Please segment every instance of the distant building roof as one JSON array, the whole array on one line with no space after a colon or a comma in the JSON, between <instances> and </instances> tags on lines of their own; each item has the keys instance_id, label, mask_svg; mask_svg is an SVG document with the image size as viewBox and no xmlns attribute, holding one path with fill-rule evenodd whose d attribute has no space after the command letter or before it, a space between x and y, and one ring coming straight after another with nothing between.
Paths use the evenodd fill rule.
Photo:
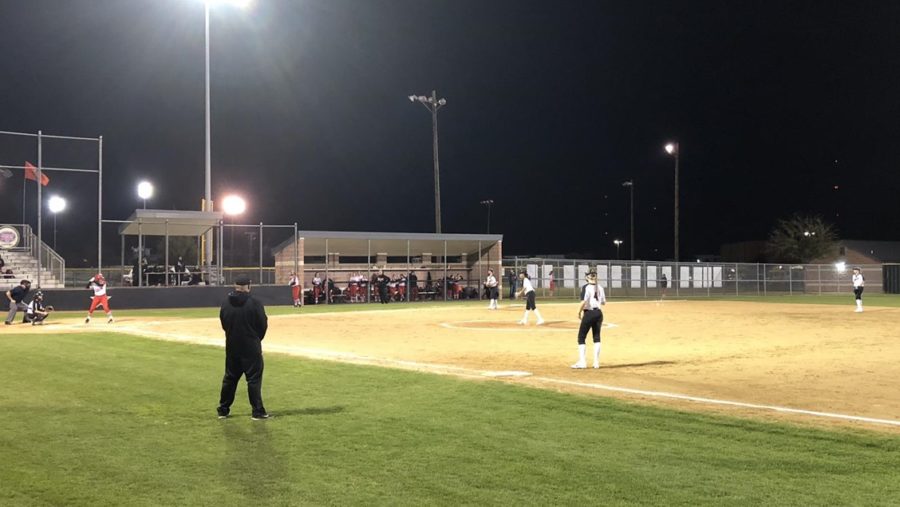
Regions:
<instances>
[{"instance_id":1,"label":"distant building roof","mask_svg":"<svg viewBox=\"0 0 900 507\"><path fill-rule=\"evenodd\" d=\"M305 256L325 255L327 241L329 253L339 253L346 256L364 256L385 253L391 256L406 256L408 250L410 255L417 256L425 252L438 256L444 255L445 241L447 256L458 256L462 254L478 254L479 246L483 250L503 240L503 235L477 234L451 234L339 231L298 231L298 237L303 239ZM273 252L278 252L292 244L294 238L291 237L273 248Z\"/></svg>"},{"instance_id":2,"label":"distant building roof","mask_svg":"<svg viewBox=\"0 0 900 507\"><path fill-rule=\"evenodd\" d=\"M877 241L855 240L841 240L839 245L855 251L880 262L900 262L900 241Z\"/></svg>"}]
</instances>

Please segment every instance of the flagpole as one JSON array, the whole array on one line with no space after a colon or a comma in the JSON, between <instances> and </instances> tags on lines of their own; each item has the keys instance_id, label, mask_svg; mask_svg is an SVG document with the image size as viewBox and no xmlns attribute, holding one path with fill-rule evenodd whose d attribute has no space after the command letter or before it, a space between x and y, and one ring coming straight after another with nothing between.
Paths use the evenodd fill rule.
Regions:
<instances>
[{"instance_id":1,"label":"flagpole","mask_svg":"<svg viewBox=\"0 0 900 507\"><path fill-rule=\"evenodd\" d=\"M27 179L23 173L23 194L22 213L23 235L24 237L24 224L26 223L25 219L26 207L26 185Z\"/></svg>"}]
</instances>

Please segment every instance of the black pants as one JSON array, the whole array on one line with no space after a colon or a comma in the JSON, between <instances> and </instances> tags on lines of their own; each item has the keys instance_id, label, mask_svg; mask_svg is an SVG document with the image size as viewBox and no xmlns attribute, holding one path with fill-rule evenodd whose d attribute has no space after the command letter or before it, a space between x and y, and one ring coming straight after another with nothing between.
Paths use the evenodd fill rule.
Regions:
<instances>
[{"instance_id":1,"label":"black pants","mask_svg":"<svg viewBox=\"0 0 900 507\"><path fill-rule=\"evenodd\" d=\"M864 289L864 286L862 286L854 288L854 293L856 301L857 300L861 300Z\"/></svg>"},{"instance_id":2,"label":"black pants","mask_svg":"<svg viewBox=\"0 0 900 507\"><path fill-rule=\"evenodd\" d=\"M383 305L388 303L388 289L387 285L383 284L380 284L378 288L379 292L380 301Z\"/></svg>"},{"instance_id":3,"label":"black pants","mask_svg":"<svg viewBox=\"0 0 900 507\"><path fill-rule=\"evenodd\" d=\"M603 320L603 315L601 310L598 309L594 310L587 310L583 312L582 320L579 328L578 337L578 344L585 344L587 333L589 329L592 330L593 336L593 342L597 343L601 341L600 335L600 331Z\"/></svg>"},{"instance_id":4,"label":"black pants","mask_svg":"<svg viewBox=\"0 0 900 507\"><path fill-rule=\"evenodd\" d=\"M227 415L234 400L237 385L242 375L246 375L248 394L253 416L261 415L266 413L261 396L261 389L264 365L262 354L255 356L226 355L225 368L225 373L223 378L219 405L218 410L219 415Z\"/></svg>"}]
</instances>

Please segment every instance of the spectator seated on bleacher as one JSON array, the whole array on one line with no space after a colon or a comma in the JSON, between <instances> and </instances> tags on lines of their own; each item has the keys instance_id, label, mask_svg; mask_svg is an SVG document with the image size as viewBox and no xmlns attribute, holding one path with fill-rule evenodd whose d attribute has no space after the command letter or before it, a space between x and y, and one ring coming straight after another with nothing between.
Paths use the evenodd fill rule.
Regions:
<instances>
[{"instance_id":1,"label":"spectator seated on bleacher","mask_svg":"<svg viewBox=\"0 0 900 507\"><path fill-rule=\"evenodd\" d=\"M15 276L11 268L7 268L3 273L3 278L6 279L11 279L15 278Z\"/></svg>"}]
</instances>

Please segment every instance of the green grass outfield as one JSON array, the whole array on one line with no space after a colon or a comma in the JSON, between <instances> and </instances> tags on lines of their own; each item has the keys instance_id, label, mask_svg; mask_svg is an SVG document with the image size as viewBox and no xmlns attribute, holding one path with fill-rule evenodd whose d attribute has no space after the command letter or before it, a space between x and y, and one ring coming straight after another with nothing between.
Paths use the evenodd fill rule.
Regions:
<instances>
[{"instance_id":1,"label":"green grass outfield","mask_svg":"<svg viewBox=\"0 0 900 507\"><path fill-rule=\"evenodd\" d=\"M216 420L215 409L224 356L221 348L156 341L111 333L48 335L0 334L0 360L5 374L0 399L0 505L295 505L299 504L368 505L897 505L900 500L900 438L863 431L828 431L647 407L608 399L390 369L314 361L274 354L267 355L264 397L274 420L251 422L243 383L230 420Z\"/></svg>"}]
</instances>

